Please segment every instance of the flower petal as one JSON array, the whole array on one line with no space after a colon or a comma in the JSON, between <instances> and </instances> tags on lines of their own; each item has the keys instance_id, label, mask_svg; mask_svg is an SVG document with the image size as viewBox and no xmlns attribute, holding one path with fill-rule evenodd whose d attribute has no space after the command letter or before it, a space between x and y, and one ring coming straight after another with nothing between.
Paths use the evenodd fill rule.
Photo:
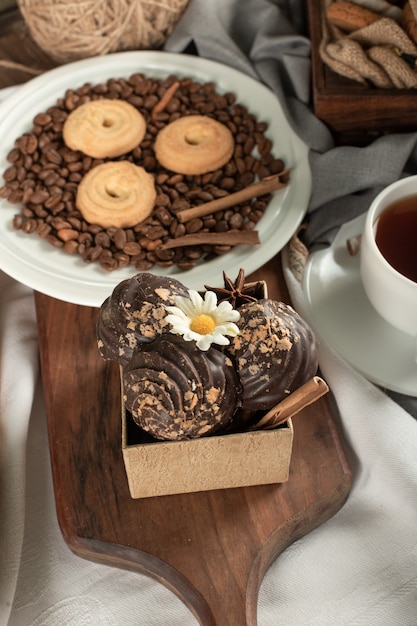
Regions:
<instances>
[{"instance_id":1,"label":"flower petal","mask_svg":"<svg viewBox=\"0 0 417 626\"><path fill-rule=\"evenodd\" d=\"M221 325L229 323L233 323L239 321L240 317L240 313L239 315L238 313L239 317L232 315L233 311L226 315L221 315L223 314L216 312L213 313L213 317L215 317L217 325Z\"/></svg>"},{"instance_id":2,"label":"flower petal","mask_svg":"<svg viewBox=\"0 0 417 626\"><path fill-rule=\"evenodd\" d=\"M169 323L173 325L184 325L185 327L189 327L190 323L190 319L186 316L185 316L179 309L177 313L170 314L165 317L165 320Z\"/></svg>"},{"instance_id":3,"label":"flower petal","mask_svg":"<svg viewBox=\"0 0 417 626\"><path fill-rule=\"evenodd\" d=\"M174 306L168 306L170 307L166 307L166 312L167 310L168 314L173 315L179 317L183 319L187 317L182 310L182 309L179 308ZM166 318L168 317L167 315Z\"/></svg>"},{"instance_id":4,"label":"flower petal","mask_svg":"<svg viewBox=\"0 0 417 626\"><path fill-rule=\"evenodd\" d=\"M229 345L230 343L229 339L222 334L220 333L213 332L211 336L212 338L212 343L215 343L219 345Z\"/></svg>"},{"instance_id":5,"label":"flower petal","mask_svg":"<svg viewBox=\"0 0 417 626\"><path fill-rule=\"evenodd\" d=\"M183 296L177 296L175 299L175 303L178 308L188 317L194 317L196 313L195 312L195 308L194 304L190 299Z\"/></svg>"},{"instance_id":6,"label":"flower petal","mask_svg":"<svg viewBox=\"0 0 417 626\"><path fill-rule=\"evenodd\" d=\"M185 341L197 341L200 337L200 335L196 333L189 329L183 329L183 334L182 332Z\"/></svg>"},{"instance_id":7,"label":"flower petal","mask_svg":"<svg viewBox=\"0 0 417 626\"><path fill-rule=\"evenodd\" d=\"M199 293L195 290L189 290L189 293L190 299L195 309L195 314L200 314L203 310L203 306L204 302L203 299Z\"/></svg>"},{"instance_id":8,"label":"flower petal","mask_svg":"<svg viewBox=\"0 0 417 626\"><path fill-rule=\"evenodd\" d=\"M216 312L219 320L226 321L226 320L236 322L240 319L240 313L236 310L233 309L231 303L226 301L222 301L217 307L217 311Z\"/></svg>"},{"instance_id":9,"label":"flower petal","mask_svg":"<svg viewBox=\"0 0 417 626\"><path fill-rule=\"evenodd\" d=\"M225 335L226 334L233 337L237 336L240 332L240 330L238 326L232 322L231 322L226 325Z\"/></svg>"},{"instance_id":10,"label":"flower petal","mask_svg":"<svg viewBox=\"0 0 417 626\"><path fill-rule=\"evenodd\" d=\"M199 339L197 340L196 344L199 349L203 351L207 351L210 347L212 342L212 335L208 334L204 335L199 335Z\"/></svg>"},{"instance_id":11,"label":"flower petal","mask_svg":"<svg viewBox=\"0 0 417 626\"><path fill-rule=\"evenodd\" d=\"M205 293L203 309L204 307L204 313L209 314L215 311L216 311L217 303L217 297L215 293L211 291L208 291Z\"/></svg>"},{"instance_id":12,"label":"flower petal","mask_svg":"<svg viewBox=\"0 0 417 626\"><path fill-rule=\"evenodd\" d=\"M221 311L225 313L225 314L230 313L233 309L233 308L230 302L225 300L221 302L220 302L217 307L219 311Z\"/></svg>"}]
</instances>

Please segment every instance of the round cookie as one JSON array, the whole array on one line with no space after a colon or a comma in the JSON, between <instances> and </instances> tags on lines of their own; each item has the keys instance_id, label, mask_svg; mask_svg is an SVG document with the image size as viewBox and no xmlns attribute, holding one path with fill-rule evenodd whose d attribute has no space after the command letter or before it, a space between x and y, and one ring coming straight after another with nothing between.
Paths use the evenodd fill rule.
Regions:
<instances>
[{"instance_id":1,"label":"round cookie","mask_svg":"<svg viewBox=\"0 0 417 626\"><path fill-rule=\"evenodd\" d=\"M96 166L85 175L78 186L76 198L76 205L87 222L107 228L113 226L119 228L131 227L141 222L149 216L153 209L156 197L156 190L153 176L143 168L128 161L111 161Z\"/></svg>"},{"instance_id":2,"label":"round cookie","mask_svg":"<svg viewBox=\"0 0 417 626\"><path fill-rule=\"evenodd\" d=\"M233 154L234 148L234 141L232 133L227 126L207 116L191 115L179 118L166 126L158 133L154 146L156 158L161 165L171 171L187 175L197 175L207 173L220 168L228 162Z\"/></svg>"},{"instance_id":3,"label":"round cookie","mask_svg":"<svg viewBox=\"0 0 417 626\"><path fill-rule=\"evenodd\" d=\"M70 113L63 126L63 138L66 145L73 150L78 150L94 158L113 158L124 154L132 150L142 142L146 132L146 122L143 116L134 106L123 100L111 99L99 99L82 104Z\"/></svg>"},{"instance_id":4,"label":"round cookie","mask_svg":"<svg viewBox=\"0 0 417 626\"><path fill-rule=\"evenodd\" d=\"M170 440L181 440L210 435L221 431L230 425L237 407L240 403L240 384L230 358L216 348L211 348L207 351L201 351L194 342L186 342L180 337L169 334L160 336L152 342L142 346L124 370L123 375L124 401L136 424L157 439Z\"/></svg>"}]
</instances>

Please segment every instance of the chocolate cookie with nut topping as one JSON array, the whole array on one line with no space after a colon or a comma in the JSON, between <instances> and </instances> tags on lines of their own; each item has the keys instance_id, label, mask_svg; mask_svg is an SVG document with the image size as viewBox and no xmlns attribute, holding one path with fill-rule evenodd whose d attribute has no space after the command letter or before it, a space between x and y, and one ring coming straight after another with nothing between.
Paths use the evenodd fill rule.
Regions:
<instances>
[{"instance_id":1,"label":"chocolate cookie with nut topping","mask_svg":"<svg viewBox=\"0 0 417 626\"><path fill-rule=\"evenodd\" d=\"M154 275L146 272L141 272L117 285L110 296L102 304L97 325L97 334L98 348L102 357L107 360L114 360L123 366L127 365L131 359L134 351L141 345L151 342L159 335L170 330L170 325L165 321L166 307L174 304L174 299L177 295L188 297L188 290L181 282L173 278Z\"/></svg>"},{"instance_id":2,"label":"chocolate cookie with nut topping","mask_svg":"<svg viewBox=\"0 0 417 626\"><path fill-rule=\"evenodd\" d=\"M318 367L318 342L310 327L292 307L284 303L268 299L243 304L239 309L240 317L238 324L240 332L231 344L224 348L233 360L242 386L242 402L244 411L268 410L315 375Z\"/></svg>"},{"instance_id":3,"label":"chocolate cookie with nut topping","mask_svg":"<svg viewBox=\"0 0 417 626\"><path fill-rule=\"evenodd\" d=\"M182 440L205 436L221 432L231 424L236 410L240 405L240 384L230 358L215 348L204 351L200 350L194 342L184 341L182 337L164 334L137 351L123 373L124 399L126 406L137 425L157 439L170 440Z\"/></svg>"}]
</instances>

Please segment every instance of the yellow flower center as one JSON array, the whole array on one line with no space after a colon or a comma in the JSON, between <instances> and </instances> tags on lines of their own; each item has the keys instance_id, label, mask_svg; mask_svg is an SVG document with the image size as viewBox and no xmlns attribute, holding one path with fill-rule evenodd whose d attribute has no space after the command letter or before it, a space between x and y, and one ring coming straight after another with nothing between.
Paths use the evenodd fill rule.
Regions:
<instances>
[{"instance_id":1,"label":"yellow flower center","mask_svg":"<svg viewBox=\"0 0 417 626\"><path fill-rule=\"evenodd\" d=\"M192 321L190 325L190 329L195 332L201 335L210 334L214 330L216 326L216 322L210 315L204 314L200 314L195 317Z\"/></svg>"}]
</instances>

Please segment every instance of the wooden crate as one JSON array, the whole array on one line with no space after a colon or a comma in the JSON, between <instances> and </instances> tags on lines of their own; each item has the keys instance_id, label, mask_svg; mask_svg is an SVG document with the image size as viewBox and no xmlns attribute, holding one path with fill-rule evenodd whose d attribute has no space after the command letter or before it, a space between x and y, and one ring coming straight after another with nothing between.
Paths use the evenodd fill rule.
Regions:
<instances>
[{"instance_id":1,"label":"wooden crate","mask_svg":"<svg viewBox=\"0 0 417 626\"><path fill-rule=\"evenodd\" d=\"M311 43L313 104L315 115L326 123L339 142L356 145L368 143L380 135L395 132L411 132L417 130L417 94L415 90L380 89L372 86L368 87L338 75L322 62L319 53L319 47L322 37L322 24L324 9L323 0L307 0L307 8Z\"/></svg>"}]
</instances>

